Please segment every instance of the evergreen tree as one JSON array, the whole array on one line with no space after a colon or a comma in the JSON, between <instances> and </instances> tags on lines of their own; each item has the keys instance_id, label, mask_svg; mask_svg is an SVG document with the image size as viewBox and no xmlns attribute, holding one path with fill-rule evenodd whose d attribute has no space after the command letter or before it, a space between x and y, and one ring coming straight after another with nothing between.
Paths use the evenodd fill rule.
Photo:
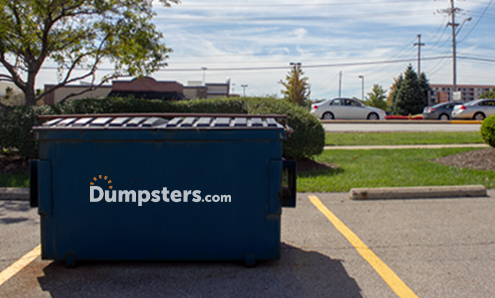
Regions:
<instances>
[{"instance_id":1,"label":"evergreen tree","mask_svg":"<svg viewBox=\"0 0 495 298\"><path fill-rule=\"evenodd\" d=\"M391 87L391 92L389 93L389 97L387 100L391 108L391 112L394 114L397 114L397 112L395 111L397 95L400 88L401 84L404 79L402 73L398 78L394 79L394 83Z\"/></svg>"},{"instance_id":2,"label":"evergreen tree","mask_svg":"<svg viewBox=\"0 0 495 298\"><path fill-rule=\"evenodd\" d=\"M429 84L429 80L427 78L425 73L423 71L419 76L418 80L422 94L423 94L424 98L423 97L424 105L427 106L428 104L428 95L431 90L432 90Z\"/></svg>"},{"instance_id":3,"label":"evergreen tree","mask_svg":"<svg viewBox=\"0 0 495 298\"><path fill-rule=\"evenodd\" d=\"M402 76L397 80L392 99L392 111L394 114L403 115L416 114L421 113L426 104L426 98L425 87L421 87L420 82L416 73L413 69L412 65L409 65L404 73L403 79L401 80ZM424 78L426 85L427 83L426 76Z\"/></svg>"},{"instance_id":4,"label":"evergreen tree","mask_svg":"<svg viewBox=\"0 0 495 298\"><path fill-rule=\"evenodd\" d=\"M300 64L296 64L286 76L286 81L279 80L280 85L281 83L286 89L281 91L285 98L295 105L303 106L309 98L310 93L309 88L308 77L303 77L304 73L301 68Z\"/></svg>"}]
</instances>

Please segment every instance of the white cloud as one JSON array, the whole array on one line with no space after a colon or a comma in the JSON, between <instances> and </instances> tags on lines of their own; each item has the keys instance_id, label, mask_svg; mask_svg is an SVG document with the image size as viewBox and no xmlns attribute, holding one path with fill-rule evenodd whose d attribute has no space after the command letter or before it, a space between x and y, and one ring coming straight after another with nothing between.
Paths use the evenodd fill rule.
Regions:
<instances>
[{"instance_id":1,"label":"white cloud","mask_svg":"<svg viewBox=\"0 0 495 298\"><path fill-rule=\"evenodd\" d=\"M157 16L153 21L164 34L166 43L175 51L170 54L169 67L153 75L158 79L176 80L185 84L191 80L202 80L201 67L207 67L206 76L208 81L222 82L231 77L236 92L242 92L240 84L247 84L246 93L251 95L280 94L281 85L276 82L284 78L290 66L288 62L301 62L311 85L312 96L319 98L337 96L339 71L343 72L343 96L361 96L361 75L365 76L365 94L371 89L372 85L378 83L388 90L393 81L410 63L416 68L417 47L412 46L417 41L416 35L421 33L423 44L421 69L425 71L431 83L450 83L452 76L450 29L445 27L449 20L447 16L436 11L450 7L448 1L419 0L394 1L390 0L313 0L303 2L292 0L220 0L213 2L194 0L182 0L181 4L163 8L155 1ZM481 20L470 33L489 1L469 1L455 3L464 10L458 16L457 23L470 16L474 19L465 24L458 36L461 41L458 48L459 55L470 57L494 58L495 42L491 37L495 21L495 5L490 6ZM459 59L458 83L468 83L495 84L494 62ZM391 61L404 60L400 63L367 64L367 62ZM43 76L39 81L48 80L55 81L56 76ZM445 59L427 60L425 59L446 55ZM283 67L283 69L266 69L266 67ZM254 67L260 70L241 70ZM326 67L309 67L319 65L330 65Z\"/></svg>"}]
</instances>

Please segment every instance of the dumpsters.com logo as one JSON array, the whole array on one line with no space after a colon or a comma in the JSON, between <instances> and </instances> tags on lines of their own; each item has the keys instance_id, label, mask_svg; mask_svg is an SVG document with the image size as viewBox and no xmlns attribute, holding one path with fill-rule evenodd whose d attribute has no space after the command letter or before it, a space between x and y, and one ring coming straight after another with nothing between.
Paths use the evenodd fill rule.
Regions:
<instances>
[{"instance_id":1,"label":"dumpsters.com logo","mask_svg":"<svg viewBox=\"0 0 495 298\"><path fill-rule=\"evenodd\" d=\"M94 177L90 183L90 202L93 203L103 202L112 203L137 203L139 207L148 202L156 203L160 202L185 203L191 202L196 203L231 203L231 195L207 195L203 197L200 190L168 190L167 186L159 190L113 190L112 181L107 176L99 175ZM95 185L96 183L105 185L105 187ZM108 189L103 189L107 187L108 185Z\"/></svg>"}]
</instances>

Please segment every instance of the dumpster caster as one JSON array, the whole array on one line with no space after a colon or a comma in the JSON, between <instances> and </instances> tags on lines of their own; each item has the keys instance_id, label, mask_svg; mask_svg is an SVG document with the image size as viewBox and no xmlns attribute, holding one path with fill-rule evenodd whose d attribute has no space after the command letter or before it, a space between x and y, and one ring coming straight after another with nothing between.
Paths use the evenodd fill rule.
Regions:
<instances>
[{"instance_id":1,"label":"dumpster caster","mask_svg":"<svg viewBox=\"0 0 495 298\"><path fill-rule=\"evenodd\" d=\"M245 257L244 264L246 268L252 268L256 266L256 259L255 254L245 254Z\"/></svg>"},{"instance_id":2,"label":"dumpster caster","mask_svg":"<svg viewBox=\"0 0 495 298\"><path fill-rule=\"evenodd\" d=\"M75 268L76 266L76 255L74 254L65 254L64 263L64 264L66 268Z\"/></svg>"}]
</instances>

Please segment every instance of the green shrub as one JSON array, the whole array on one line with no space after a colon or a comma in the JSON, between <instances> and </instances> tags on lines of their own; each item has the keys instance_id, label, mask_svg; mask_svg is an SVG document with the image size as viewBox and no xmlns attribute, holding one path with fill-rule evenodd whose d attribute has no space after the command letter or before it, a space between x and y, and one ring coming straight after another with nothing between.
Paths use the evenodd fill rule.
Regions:
<instances>
[{"instance_id":1,"label":"green shrub","mask_svg":"<svg viewBox=\"0 0 495 298\"><path fill-rule=\"evenodd\" d=\"M284 156L288 158L310 158L321 153L323 149L325 136L324 131L319 121L304 109L283 101L270 98L222 98L202 100L180 101L145 100L129 98L108 98L106 99L86 99L71 101L50 106L34 107L13 107L0 110L0 148L12 149L16 148L21 155L30 158L35 158L37 154L37 143L30 138L30 132L35 120L35 115L78 114L125 113L144 113L149 112L162 113L223 113L246 114L286 114L288 124L294 131L284 143L283 150Z\"/></svg>"},{"instance_id":2,"label":"green shrub","mask_svg":"<svg viewBox=\"0 0 495 298\"><path fill-rule=\"evenodd\" d=\"M249 114L283 114L287 115L287 120L288 124L293 130L288 139L284 142L283 153L285 157L297 159L304 158L311 158L319 154L323 151L325 139L325 132L319 120L302 107L295 106L287 102L270 98L248 98L246 103Z\"/></svg>"},{"instance_id":3,"label":"green shrub","mask_svg":"<svg viewBox=\"0 0 495 298\"><path fill-rule=\"evenodd\" d=\"M482 123L481 127L480 128L480 132L482 137L485 142L486 143L492 147L495 147L495 115L494 115L487 117Z\"/></svg>"},{"instance_id":4,"label":"green shrub","mask_svg":"<svg viewBox=\"0 0 495 298\"><path fill-rule=\"evenodd\" d=\"M19 106L15 107L6 107L0 110L0 150L15 151L22 156L30 158L38 155L36 142L31 140L30 133L32 127L34 123L36 112L32 107L24 106Z\"/></svg>"}]
</instances>

